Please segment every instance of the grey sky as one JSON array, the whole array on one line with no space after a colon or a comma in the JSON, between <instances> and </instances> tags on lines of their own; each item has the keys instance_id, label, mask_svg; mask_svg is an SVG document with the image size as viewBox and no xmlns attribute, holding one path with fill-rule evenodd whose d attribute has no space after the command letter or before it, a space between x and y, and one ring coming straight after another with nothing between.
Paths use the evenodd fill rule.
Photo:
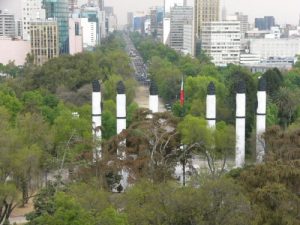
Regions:
<instances>
[{"instance_id":1,"label":"grey sky","mask_svg":"<svg viewBox=\"0 0 300 225\"><path fill-rule=\"evenodd\" d=\"M240 11L250 16L251 23L254 17L260 17L266 15L273 15L279 23L287 23L298 24L300 11L300 0L220 0L222 1L226 1L227 8L227 12L231 12ZM110 6L114 6L115 12L118 16L119 24L127 24L127 18L126 16L128 11L143 11L147 12L147 9L152 6L159 5L163 6L163 0L105 0L105 5Z\"/></svg>"}]
</instances>

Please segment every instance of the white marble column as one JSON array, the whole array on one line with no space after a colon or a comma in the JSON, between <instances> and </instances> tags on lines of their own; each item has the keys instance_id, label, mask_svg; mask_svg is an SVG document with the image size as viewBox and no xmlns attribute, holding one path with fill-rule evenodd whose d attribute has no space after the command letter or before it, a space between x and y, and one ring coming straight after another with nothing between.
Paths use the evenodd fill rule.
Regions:
<instances>
[{"instance_id":1,"label":"white marble column","mask_svg":"<svg viewBox=\"0 0 300 225\"><path fill-rule=\"evenodd\" d=\"M149 92L150 92L149 99L149 110L153 113L157 113L159 109L159 105L158 90L156 85L154 81L152 81L150 85Z\"/></svg>"},{"instance_id":2,"label":"white marble column","mask_svg":"<svg viewBox=\"0 0 300 225\"><path fill-rule=\"evenodd\" d=\"M116 102L117 108L116 106L117 114L117 134L119 134L124 130L126 130L126 90L123 82L119 81L117 85L117 91ZM121 174L122 176L122 180L121 178L120 184L123 188L124 191L128 186L128 177L129 175L127 171L123 168L122 169ZM126 157L124 150L122 148L122 152L120 154L119 149L117 153L120 158L123 159ZM126 140L122 141L119 145L123 147L126 147Z\"/></svg>"},{"instance_id":3,"label":"white marble column","mask_svg":"<svg viewBox=\"0 0 300 225\"><path fill-rule=\"evenodd\" d=\"M240 81L237 88L236 99L236 153L235 160L237 169L238 168L243 167L245 163L245 138L246 118L246 93L245 81Z\"/></svg>"},{"instance_id":4,"label":"white marble column","mask_svg":"<svg viewBox=\"0 0 300 225\"><path fill-rule=\"evenodd\" d=\"M125 87L122 81L120 81L119 83L118 81L117 88L116 105L117 113L117 134L119 134L124 130L126 129L126 98Z\"/></svg>"},{"instance_id":5,"label":"white marble column","mask_svg":"<svg viewBox=\"0 0 300 225\"><path fill-rule=\"evenodd\" d=\"M261 78L259 81L257 96L257 105L256 126L256 162L258 163L262 163L265 155L265 142L263 136L266 130L266 117L267 97L266 86L266 82L265 78Z\"/></svg>"},{"instance_id":6,"label":"white marble column","mask_svg":"<svg viewBox=\"0 0 300 225\"><path fill-rule=\"evenodd\" d=\"M96 160L101 158L102 157L101 148L101 141L102 135L101 128L102 124L101 117L102 110L101 109L101 88L100 84L98 80L94 80L92 83L93 90L92 97L92 124L94 141L96 144L95 151L94 149L93 156L93 160L96 161Z\"/></svg>"},{"instance_id":7,"label":"white marble column","mask_svg":"<svg viewBox=\"0 0 300 225\"><path fill-rule=\"evenodd\" d=\"M206 100L206 118L208 125L208 127L213 128L215 128L216 124L216 101L215 86L213 82L210 82L210 84L208 86Z\"/></svg>"}]
</instances>

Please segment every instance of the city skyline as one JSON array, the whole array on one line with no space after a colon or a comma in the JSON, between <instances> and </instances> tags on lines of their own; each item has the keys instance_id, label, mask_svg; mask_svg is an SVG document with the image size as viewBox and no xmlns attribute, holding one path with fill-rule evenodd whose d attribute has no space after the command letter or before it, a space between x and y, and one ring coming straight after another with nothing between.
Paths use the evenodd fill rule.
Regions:
<instances>
[{"instance_id":1,"label":"city skyline","mask_svg":"<svg viewBox=\"0 0 300 225\"><path fill-rule=\"evenodd\" d=\"M255 17L270 16L274 16L277 22L281 24L287 23L297 25L299 21L300 9L300 0L279 0L281 1L267 0L221 0L223 6L226 1L226 7L229 14L240 11L248 15L251 23L253 23ZM105 5L109 6L113 6L118 18L119 25L123 25L127 23L127 12L143 11L146 13L149 7L156 6L163 6L164 0L122 0L121 4L119 0L106 0ZM248 4L251 2L251 5Z\"/></svg>"}]
</instances>

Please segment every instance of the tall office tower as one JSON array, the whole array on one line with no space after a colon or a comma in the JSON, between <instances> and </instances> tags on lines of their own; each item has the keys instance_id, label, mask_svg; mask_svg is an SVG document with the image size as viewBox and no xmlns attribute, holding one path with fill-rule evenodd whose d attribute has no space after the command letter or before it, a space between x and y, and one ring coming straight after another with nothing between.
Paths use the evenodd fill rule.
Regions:
<instances>
[{"instance_id":1,"label":"tall office tower","mask_svg":"<svg viewBox=\"0 0 300 225\"><path fill-rule=\"evenodd\" d=\"M106 16L110 15L114 15L114 8L111 6L106 6L108 7L104 7L105 14Z\"/></svg>"},{"instance_id":2,"label":"tall office tower","mask_svg":"<svg viewBox=\"0 0 300 225\"><path fill-rule=\"evenodd\" d=\"M100 10L103 11L104 11L104 0L98 0L98 5Z\"/></svg>"},{"instance_id":3,"label":"tall office tower","mask_svg":"<svg viewBox=\"0 0 300 225\"><path fill-rule=\"evenodd\" d=\"M69 17L68 0L43 0L43 6L46 11L46 17L47 19L51 18L57 20L59 39L59 53L62 54L68 54L69 52L69 26L68 28Z\"/></svg>"},{"instance_id":4,"label":"tall office tower","mask_svg":"<svg viewBox=\"0 0 300 225\"><path fill-rule=\"evenodd\" d=\"M222 21L227 20L227 9L224 5L222 8L221 15L221 19Z\"/></svg>"},{"instance_id":5,"label":"tall office tower","mask_svg":"<svg viewBox=\"0 0 300 225\"><path fill-rule=\"evenodd\" d=\"M30 40L30 23L31 21L40 20L44 20L45 18L45 11L46 10L42 9L42 1L40 0L24 0L26 1L22 1L22 31L23 39L26 40Z\"/></svg>"},{"instance_id":6,"label":"tall office tower","mask_svg":"<svg viewBox=\"0 0 300 225\"><path fill-rule=\"evenodd\" d=\"M4 9L8 10L9 13L14 14L16 23L15 27L16 26L18 30L17 32L17 36L22 36L24 40L30 40L30 21L35 20L41 19L45 19L45 10L42 9L42 0L12 0L14 1L8 0L0 0L0 10L4 10Z\"/></svg>"},{"instance_id":7,"label":"tall office tower","mask_svg":"<svg viewBox=\"0 0 300 225\"><path fill-rule=\"evenodd\" d=\"M275 26L275 18L272 16L266 16L263 18L255 18L255 28L258 28L260 30L270 30L271 28L271 27Z\"/></svg>"},{"instance_id":8,"label":"tall office tower","mask_svg":"<svg viewBox=\"0 0 300 225\"><path fill-rule=\"evenodd\" d=\"M170 47L178 51L183 51L184 53L184 42L186 42L190 40L191 36L193 41L194 40L193 17L193 7L187 6L175 6L171 8L170 19L170 33L169 35L170 41L169 43ZM194 55L194 49L191 49L188 53L192 55ZM185 37L187 38L185 41ZM192 42L191 45L193 45Z\"/></svg>"},{"instance_id":9,"label":"tall office tower","mask_svg":"<svg viewBox=\"0 0 300 225\"><path fill-rule=\"evenodd\" d=\"M101 39L105 37L106 33L105 24L105 12L100 10L97 4L89 3L87 4L82 6L80 14L80 18L84 20L82 24L83 28L83 36L84 48L93 48L101 44ZM88 32L89 34L86 33Z\"/></svg>"},{"instance_id":10,"label":"tall office tower","mask_svg":"<svg viewBox=\"0 0 300 225\"><path fill-rule=\"evenodd\" d=\"M14 37L16 36L15 21L14 15L4 12L3 14L0 10L0 37Z\"/></svg>"},{"instance_id":11,"label":"tall office tower","mask_svg":"<svg viewBox=\"0 0 300 225\"><path fill-rule=\"evenodd\" d=\"M69 6L69 11L73 13L74 12L74 8L75 10L78 6L78 1L76 0L68 0L69 4L68 2Z\"/></svg>"},{"instance_id":12,"label":"tall office tower","mask_svg":"<svg viewBox=\"0 0 300 225\"><path fill-rule=\"evenodd\" d=\"M183 6L184 2L184 0L164 0L164 8L165 16L169 16L170 12L171 12L171 8L175 6Z\"/></svg>"},{"instance_id":13,"label":"tall office tower","mask_svg":"<svg viewBox=\"0 0 300 225\"><path fill-rule=\"evenodd\" d=\"M163 17L164 12L164 8L162 7L154 7L150 9L150 23L152 36L153 34L157 39L162 41L163 33L163 21L164 15Z\"/></svg>"},{"instance_id":14,"label":"tall office tower","mask_svg":"<svg viewBox=\"0 0 300 225\"><path fill-rule=\"evenodd\" d=\"M248 15L244 15L244 14L240 12L236 12L235 14L238 21L240 21L241 31L242 38L245 37L245 34L249 29Z\"/></svg>"},{"instance_id":15,"label":"tall office tower","mask_svg":"<svg viewBox=\"0 0 300 225\"><path fill-rule=\"evenodd\" d=\"M104 7L106 22L106 34L114 32L117 28L117 24L118 20L117 22L117 17L114 13L114 8L110 6L106 7Z\"/></svg>"},{"instance_id":16,"label":"tall office tower","mask_svg":"<svg viewBox=\"0 0 300 225\"><path fill-rule=\"evenodd\" d=\"M131 31L133 31L133 24L134 16L133 12L128 12L127 15L127 28Z\"/></svg>"},{"instance_id":17,"label":"tall office tower","mask_svg":"<svg viewBox=\"0 0 300 225\"><path fill-rule=\"evenodd\" d=\"M207 22L218 21L220 16L219 17L220 11L220 0L195 0L195 30L197 38L200 38L201 30L202 23Z\"/></svg>"},{"instance_id":18,"label":"tall office tower","mask_svg":"<svg viewBox=\"0 0 300 225\"><path fill-rule=\"evenodd\" d=\"M235 64L239 64L241 44L240 21L216 21L214 22L206 22L202 24L202 31L201 35L202 45L202 50L206 52L210 56L213 58L212 61L215 65L220 66L225 66L231 63Z\"/></svg>"},{"instance_id":19,"label":"tall office tower","mask_svg":"<svg viewBox=\"0 0 300 225\"><path fill-rule=\"evenodd\" d=\"M58 28L57 21L53 20L46 20L42 21L41 20L37 21L33 21L30 23L31 41L31 51L34 57L34 62L39 65L40 65L46 62L50 59L58 56L59 54L59 50L58 43L59 45L58 31L59 33Z\"/></svg>"}]
</instances>

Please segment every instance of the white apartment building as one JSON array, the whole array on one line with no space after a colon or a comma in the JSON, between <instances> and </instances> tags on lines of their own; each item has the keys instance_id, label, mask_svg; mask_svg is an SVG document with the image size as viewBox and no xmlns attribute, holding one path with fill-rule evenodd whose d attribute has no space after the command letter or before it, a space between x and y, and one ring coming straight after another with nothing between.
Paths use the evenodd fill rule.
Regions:
<instances>
[{"instance_id":1,"label":"white apartment building","mask_svg":"<svg viewBox=\"0 0 300 225\"><path fill-rule=\"evenodd\" d=\"M16 27L22 31L20 33L18 30L17 34L22 36L24 40L30 40L30 21L43 20L45 19L45 11L42 7L42 0L0 0L0 10L6 10L10 13L14 14L16 22L17 20L21 24L16 24Z\"/></svg>"},{"instance_id":2,"label":"white apartment building","mask_svg":"<svg viewBox=\"0 0 300 225\"><path fill-rule=\"evenodd\" d=\"M117 30L118 23L117 22L117 17L114 15L110 15L107 17L108 23L108 32L111 33L115 31L116 30Z\"/></svg>"},{"instance_id":3,"label":"white apartment building","mask_svg":"<svg viewBox=\"0 0 300 225\"><path fill-rule=\"evenodd\" d=\"M86 49L90 49L96 47L97 43L98 45L97 39L98 41L97 32L97 22L89 22L88 18L81 18L81 22L83 37L83 48Z\"/></svg>"},{"instance_id":4,"label":"white apartment building","mask_svg":"<svg viewBox=\"0 0 300 225\"><path fill-rule=\"evenodd\" d=\"M240 12L236 12L235 14L237 22L238 21L240 21L241 31L242 38L246 37L245 36L245 34L249 29L248 15L244 15L244 14Z\"/></svg>"},{"instance_id":5,"label":"white apartment building","mask_svg":"<svg viewBox=\"0 0 300 225\"><path fill-rule=\"evenodd\" d=\"M85 27L84 29L83 27L83 38L84 48L87 40L88 39L90 39L90 43L94 42L93 37L99 46L101 43L101 39L102 39L106 37L106 31L105 24L106 20L105 15L105 11L101 11L98 6L98 5L91 1L90 3L86 4L81 7L80 16L80 18L87 18L88 20L89 26L86 21L86 19L83 23ZM89 34L85 34L88 28L90 30ZM94 27L96 31L96 35L93 34L94 31ZM93 45L87 44L90 46L94 46L94 44L91 44ZM96 23L96 26L93 25Z\"/></svg>"},{"instance_id":6,"label":"white apartment building","mask_svg":"<svg viewBox=\"0 0 300 225\"><path fill-rule=\"evenodd\" d=\"M176 6L175 5L179 6L183 6L184 0L164 0L164 7L165 15L169 15L172 7Z\"/></svg>"},{"instance_id":7,"label":"white apartment building","mask_svg":"<svg viewBox=\"0 0 300 225\"><path fill-rule=\"evenodd\" d=\"M238 21L216 21L212 22L204 22L202 25L201 39L202 41L202 51L205 51L208 55L212 57L212 61L215 65L220 66L225 66L230 63L235 64L239 64L240 58L241 41L240 22Z\"/></svg>"},{"instance_id":8,"label":"white apartment building","mask_svg":"<svg viewBox=\"0 0 300 225\"><path fill-rule=\"evenodd\" d=\"M186 32L187 37L186 42L190 41L191 37L194 37L194 29L190 27L194 25L193 20L193 7L187 6L175 6L171 8L170 19L170 39L169 46L175 50L178 51L183 51L184 49L184 39L185 35L184 30L184 25L187 25L185 30L187 33ZM194 44L190 43L188 45L192 46ZM190 52L194 52L194 50L189 50Z\"/></svg>"},{"instance_id":9,"label":"white apartment building","mask_svg":"<svg viewBox=\"0 0 300 225\"><path fill-rule=\"evenodd\" d=\"M16 23L15 22L14 16L13 14L5 13L6 12L2 13L0 11L0 37L15 37L16 35L16 31L15 27Z\"/></svg>"},{"instance_id":10,"label":"white apartment building","mask_svg":"<svg viewBox=\"0 0 300 225\"><path fill-rule=\"evenodd\" d=\"M163 21L163 44L168 45L169 45L169 41L170 29L170 18L164 18Z\"/></svg>"},{"instance_id":11,"label":"white apartment building","mask_svg":"<svg viewBox=\"0 0 300 225\"><path fill-rule=\"evenodd\" d=\"M271 27L270 33L265 35L265 38L268 39L279 39L281 35L280 28L276 26L275 27Z\"/></svg>"},{"instance_id":12,"label":"white apartment building","mask_svg":"<svg viewBox=\"0 0 300 225\"><path fill-rule=\"evenodd\" d=\"M144 33L147 35L151 35L151 22L150 18L147 18L144 22Z\"/></svg>"},{"instance_id":13,"label":"white apartment building","mask_svg":"<svg viewBox=\"0 0 300 225\"><path fill-rule=\"evenodd\" d=\"M183 47L182 52L189 55L193 57L195 54L195 38L194 25L192 24L184 24L183 29L183 34L184 32L183 39Z\"/></svg>"},{"instance_id":14,"label":"white apartment building","mask_svg":"<svg viewBox=\"0 0 300 225\"><path fill-rule=\"evenodd\" d=\"M250 39L249 42L250 53L260 55L260 57L266 59L272 57L293 57L296 55L300 54L300 38L283 38L279 39Z\"/></svg>"},{"instance_id":15,"label":"white apartment building","mask_svg":"<svg viewBox=\"0 0 300 225\"><path fill-rule=\"evenodd\" d=\"M240 64L242 65L246 65L257 64L261 62L260 56L255 54L243 53L244 54L240 54Z\"/></svg>"},{"instance_id":16,"label":"white apartment building","mask_svg":"<svg viewBox=\"0 0 300 225\"><path fill-rule=\"evenodd\" d=\"M42 9L42 1L40 0L26 0L21 2L23 3L22 7L22 21L23 39L26 40L30 40L30 22L33 21L40 20L44 20L45 18L45 11L46 10Z\"/></svg>"}]
</instances>

